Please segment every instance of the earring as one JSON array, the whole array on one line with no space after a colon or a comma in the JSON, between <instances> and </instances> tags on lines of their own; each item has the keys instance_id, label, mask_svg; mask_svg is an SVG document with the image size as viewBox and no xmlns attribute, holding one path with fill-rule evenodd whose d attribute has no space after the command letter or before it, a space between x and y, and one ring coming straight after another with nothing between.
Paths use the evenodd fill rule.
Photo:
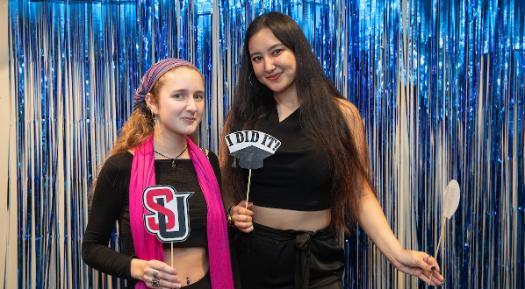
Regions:
<instances>
[{"instance_id":1,"label":"earring","mask_svg":"<svg viewBox=\"0 0 525 289\"><path fill-rule=\"evenodd\" d=\"M147 110L148 109L152 119L155 124L157 123L158 119L158 115L154 113L151 109L151 107L147 106Z\"/></svg>"}]
</instances>

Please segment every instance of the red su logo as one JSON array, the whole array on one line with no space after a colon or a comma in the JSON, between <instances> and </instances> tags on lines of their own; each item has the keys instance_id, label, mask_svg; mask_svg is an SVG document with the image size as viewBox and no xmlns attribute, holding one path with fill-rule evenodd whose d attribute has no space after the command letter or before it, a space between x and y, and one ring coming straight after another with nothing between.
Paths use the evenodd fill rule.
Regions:
<instances>
[{"instance_id":1,"label":"red su logo","mask_svg":"<svg viewBox=\"0 0 525 289\"><path fill-rule=\"evenodd\" d=\"M178 192L171 186L158 185L146 188L143 194L143 205L149 214L144 215L144 224L147 231L154 235L162 242L182 242L186 240L190 233L189 214L189 210L188 199L194 192Z\"/></svg>"}]
</instances>

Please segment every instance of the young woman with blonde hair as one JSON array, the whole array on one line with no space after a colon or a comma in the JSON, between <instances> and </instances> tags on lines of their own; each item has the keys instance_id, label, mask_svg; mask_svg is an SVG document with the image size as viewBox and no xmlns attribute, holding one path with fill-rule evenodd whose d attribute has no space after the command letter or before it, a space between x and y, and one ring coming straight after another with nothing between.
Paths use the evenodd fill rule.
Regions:
<instances>
[{"instance_id":1,"label":"young woman with blonde hair","mask_svg":"<svg viewBox=\"0 0 525 289\"><path fill-rule=\"evenodd\" d=\"M83 260L89 265L103 272L130 280L129 288L233 289L233 283L225 212L219 186L220 173L216 155L196 146L191 137L198 128L204 109L204 80L199 71L190 63L177 59L165 59L152 66L143 77L134 99L134 109L109 157L105 162L97 179L89 220L84 236L82 247ZM173 187L179 192L194 192L188 201L189 213L187 238L176 243L172 258L170 244L161 242L145 228L144 219L152 213L143 206L143 194L146 190L155 188L159 185ZM108 248L108 242L116 221L118 221L121 244L120 253Z\"/></svg>"}]
</instances>

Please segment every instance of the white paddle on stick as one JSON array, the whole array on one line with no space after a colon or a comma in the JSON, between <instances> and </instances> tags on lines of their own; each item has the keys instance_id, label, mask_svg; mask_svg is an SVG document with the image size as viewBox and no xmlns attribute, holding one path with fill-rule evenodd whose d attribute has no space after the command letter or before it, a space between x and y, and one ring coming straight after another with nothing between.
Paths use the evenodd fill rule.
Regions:
<instances>
[{"instance_id":1,"label":"white paddle on stick","mask_svg":"<svg viewBox=\"0 0 525 289\"><path fill-rule=\"evenodd\" d=\"M442 195L442 218L440 234L438 242L434 252L434 259L436 259L439 251L440 246L444 236L445 230L446 220L451 218L454 214L459 206L460 198L460 188L458 183L456 180L452 179L448 184L445 190ZM430 275L430 279L432 279L433 269Z\"/></svg>"},{"instance_id":2,"label":"white paddle on stick","mask_svg":"<svg viewBox=\"0 0 525 289\"><path fill-rule=\"evenodd\" d=\"M442 196L443 211L442 218L440 234L439 240L434 252L434 258L436 258L439 251L440 245L444 236L446 220L451 218L454 214L459 206L460 198L460 189L459 185L457 181L453 179L448 184Z\"/></svg>"}]
</instances>

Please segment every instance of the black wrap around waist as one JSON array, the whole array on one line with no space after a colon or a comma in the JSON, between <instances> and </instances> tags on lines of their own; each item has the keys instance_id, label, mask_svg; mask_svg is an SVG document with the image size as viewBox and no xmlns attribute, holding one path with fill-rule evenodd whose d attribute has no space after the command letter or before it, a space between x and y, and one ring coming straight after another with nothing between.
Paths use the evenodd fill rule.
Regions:
<instances>
[{"instance_id":1,"label":"black wrap around waist","mask_svg":"<svg viewBox=\"0 0 525 289\"><path fill-rule=\"evenodd\" d=\"M243 287L252 289L257 288L304 289L315 288L339 288L337 287L324 287L333 284L341 284L344 265L344 254L343 250L332 233L326 229L315 231L279 230L258 224L254 224L254 231L248 234L239 233L238 243L240 268Z\"/></svg>"}]
</instances>

